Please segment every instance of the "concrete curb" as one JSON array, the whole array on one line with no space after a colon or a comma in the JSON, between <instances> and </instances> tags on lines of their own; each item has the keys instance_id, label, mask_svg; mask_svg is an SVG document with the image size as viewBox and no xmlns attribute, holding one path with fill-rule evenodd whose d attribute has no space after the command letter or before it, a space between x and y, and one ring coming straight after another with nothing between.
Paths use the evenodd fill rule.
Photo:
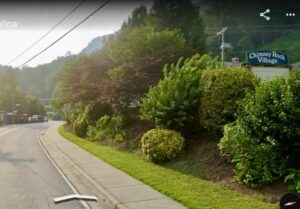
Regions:
<instances>
[{"instance_id":1,"label":"concrete curb","mask_svg":"<svg viewBox=\"0 0 300 209\"><path fill-rule=\"evenodd\" d=\"M81 194L88 194L97 196L99 200L102 198L102 204L109 205L109 208L120 209L187 209L187 208L163 194L140 181L98 158L82 148L66 139L57 132L57 126L61 124L57 124L48 128L42 135L41 144L64 174L74 186ZM98 204L89 202L91 207L104 209L98 205L102 205L100 200Z\"/></svg>"},{"instance_id":2,"label":"concrete curb","mask_svg":"<svg viewBox=\"0 0 300 209\"><path fill-rule=\"evenodd\" d=\"M102 195L109 201L110 205L112 205L114 209L128 209L127 207L122 204L119 200L108 191L107 190L106 188L99 184L95 181L79 167L70 160L72 159L70 159L52 142L52 143L57 149L64 158L71 164L73 169L75 169L82 175L96 188L98 189L101 194ZM40 140L41 144L43 147L47 152L51 158L56 164L59 168L60 168L54 157L55 153L50 151L45 142L42 141L44 140ZM75 184L68 178L68 174L64 173L64 174L68 180L72 183L75 188L77 189ZM49 137L47 134L48 129L45 134L49 142Z\"/></svg>"}]
</instances>

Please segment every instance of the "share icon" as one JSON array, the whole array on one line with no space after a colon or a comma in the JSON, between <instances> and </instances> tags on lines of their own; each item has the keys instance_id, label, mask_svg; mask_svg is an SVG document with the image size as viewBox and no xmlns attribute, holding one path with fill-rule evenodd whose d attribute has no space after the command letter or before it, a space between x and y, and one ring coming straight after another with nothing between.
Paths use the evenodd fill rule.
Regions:
<instances>
[{"instance_id":1,"label":"share icon","mask_svg":"<svg viewBox=\"0 0 300 209\"><path fill-rule=\"evenodd\" d=\"M261 13L260 12L260 17L262 17L266 19L268 22L270 19L270 17L265 15L269 13L270 13L270 9L266 9L266 11Z\"/></svg>"}]
</instances>

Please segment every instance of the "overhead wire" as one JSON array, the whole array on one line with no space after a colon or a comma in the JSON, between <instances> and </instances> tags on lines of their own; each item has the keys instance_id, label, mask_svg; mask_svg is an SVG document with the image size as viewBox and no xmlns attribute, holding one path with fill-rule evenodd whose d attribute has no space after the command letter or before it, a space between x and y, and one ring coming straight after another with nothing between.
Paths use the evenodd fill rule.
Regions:
<instances>
[{"instance_id":1,"label":"overhead wire","mask_svg":"<svg viewBox=\"0 0 300 209\"><path fill-rule=\"evenodd\" d=\"M74 26L69 30L53 42L42 50L33 56L22 64L17 67L20 68L34 59L43 53L57 43L74 30L80 25L83 23L100 10L112 0L106 0L105 2L98 7L91 13Z\"/></svg>"},{"instance_id":2,"label":"overhead wire","mask_svg":"<svg viewBox=\"0 0 300 209\"><path fill-rule=\"evenodd\" d=\"M23 55L28 51L31 49L47 36L50 33L56 28L63 22L72 14L87 0L82 0L66 15L58 22L48 31L44 34L37 40L28 47L23 51L15 57L8 62L7 65L9 65Z\"/></svg>"}]
</instances>

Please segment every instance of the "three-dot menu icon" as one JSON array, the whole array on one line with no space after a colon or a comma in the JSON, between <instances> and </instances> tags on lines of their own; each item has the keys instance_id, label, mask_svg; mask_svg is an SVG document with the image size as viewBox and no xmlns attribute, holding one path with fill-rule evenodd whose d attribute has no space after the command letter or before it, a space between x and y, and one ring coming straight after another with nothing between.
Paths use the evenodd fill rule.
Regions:
<instances>
[{"instance_id":1,"label":"three-dot menu icon","mask_svg":"<svg viewBox=\"0 0 300 209\"><path fill-rule=\"evenodd\" d=\"M294 13L286 13L287 18L288 17L293 17L297 15Z\"/></svg>"}]
</instances>

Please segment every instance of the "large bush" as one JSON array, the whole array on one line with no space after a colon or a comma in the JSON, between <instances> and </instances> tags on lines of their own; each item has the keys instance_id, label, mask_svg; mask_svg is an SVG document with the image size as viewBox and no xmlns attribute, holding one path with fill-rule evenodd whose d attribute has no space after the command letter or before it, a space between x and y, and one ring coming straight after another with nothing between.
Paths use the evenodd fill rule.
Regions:
<instances>
[{"instance_id":1,"label":"large bush","mask_svg":"<svg viewBox=\"0 0 300 209\"><path fill-rule=\"evenodd\" d=\"M247 92L254 90L258 83L257 79L253 73L246 69L240 68L229 68L228 67L215 70L204 71L201 81L203 86L201 98L200 103L200 120L202 126L210 131L220 133L222 130L224 125L235 120L235 116L234 115L237 108L237 104L245 97Z\"/></svg>"},{"instance_id":2,"label":"large bush","mask_svg":"<svg viewBox=\"0 0 300 209\"><path fill-rule=\"evenodd\" d=\"M285 182L288 182L290 184L288 188L293 191L295 191L300 194L300 170L293 169L289 169L287 173L287 175L285 179Z\"/></svg>"},{"instance_id":3,"label":"large bush","mask_svg":"<svg viewBox=\"0 0 300 209\"><path fill-rule=\"evenodd\" d=\"M300 146L299 142L300 134L300 113L299 90L300 73L291 73L288 79L279 77L267 82L261 84L252 94L248 94L245 99L241 104L237 113L237 119L234 124L226 126L224 136L219 144L222 154L227 157L236 164L235 170L238 177L241 181L251 186L263 185L272 182L281 177L285 174L285 169L289 167L296 168L299 166Z\"/></svg>"},{"instance_id":4,"label":"large bush","mask_svg":"<svg viewBox=\"0 0 300 209\"><path fill-rule=\"evenodd\" d=\"M140 106L140 111L142 115L142 119L152 120L159 127L164 128L168 128L185 132L197 124L198 117L196 109L198 109L201 90L200 81L202 71L205 69L211 68L216 66L215 61L210 56L206 55L200 56L201 55L196 55L191 58L184 61L180 59L175 66L173 63L170 67L167 66L163 69L164 73L164 77L158 84L158 85L150 89L146 96L142 100Z\"/></svg>"},{"instance_id":5,"label":"large bush","mask_svg":"<svg viewBox=\"0 0 300 209\"><path fill-rule=\"evenodd\" d=\"M88 128L88 122L85 114L83 114L79 116L75 121L73 125L73 129L76 135L80 137L82 137L86 136L86 135Z\"/></svg>"},{"instance_id":6,"label":"large bush","mask_svg":"<svg viewBox=\"0 0 300 209\"><path fill-rule=\"evenodd\" d=\"M281 158L282 157L277 151L277 145L275 144L273 139L269 138L263 143L260 143L259 140L251 138L246 134L243 131L239 124L235 124L233 125L226 125L225 127L224 136L220 142L219 145L222 155L230 159L231 162L236 164L234 171L240 181L251 187L255 187L271 183L280 178L284 174L286 167L286 160Z\"/></svg>"},{"instance_id":7,"label":"large bush","mask_svg":"<svg viewBox=\"0 0 300 209\"><path fill-rule=\"evenodd\" d=\"M85 114L86 114L89 125L91 125L95 126L97 120L99 120L102 116L107 115L112 115L113 113L113 111L111 105L107 103L101 102L97 101L99 102L92 102L88 105L85 108Z\"/></svg>"},{"instance_id":8,"label":"large bush","mask_svg":"<svg viewBox=\"0 0 300 209\"><path fill-rule=\"evenodd\" d=\"M67 123L72 126L73 126L74 123L79 116L84 112L84 108L85 108L84 104L80 103L77 103L75 104L69 109L65 111L64 112L64 118Z\"/></svg>"},{"instance_id":9,"label":"large bush","mask_svg":"<svg viewBox=\"0 0 300 209\"><path fill-rule=\"evenodd\" d=\"M300 139L300 104L298 96L299 92L293 92L293 86L298 85L298 80L290 78L289 80L282 78L275 78L275 79L262 84L257 89L254 94L247 96L238 113L238 119L246 133L252 138L256 138L263 142L269 137L273 138L278 146L281 155L289 159L290 164L296 164L299 156L300 150L299 137Z\"/></svg>"},{"instance_id":10,"label":"large bush","mask_svg":"<svg viewBox=\"0 0 300 209\"><path fill-rule=\"evenodd\" d=\"M182 150L183 150L184 144L184 138L178 133L174 131L163 129L152 129L144 134L141 141L142 145L142 150L147 159L154 162L162 162L173 159L174 158L179 155Z\"/></svg>"},{"instance_id":11,"label":"large bush","mask_svg":"<svg viewBox=\"0 0 300 209\"><path fill-rule=\"evenodd\" d=\"M89 125L87 135L89 139L94 141L97 140L108 140L113 142L114 143L118 143L125 142L126 138L126 132L124 129L126 125L126 121L124 119L121 115L116 115L110 116L106 115L102 117L96 122L96 127L90 126Z\"/></svg>"}]
</instances>

